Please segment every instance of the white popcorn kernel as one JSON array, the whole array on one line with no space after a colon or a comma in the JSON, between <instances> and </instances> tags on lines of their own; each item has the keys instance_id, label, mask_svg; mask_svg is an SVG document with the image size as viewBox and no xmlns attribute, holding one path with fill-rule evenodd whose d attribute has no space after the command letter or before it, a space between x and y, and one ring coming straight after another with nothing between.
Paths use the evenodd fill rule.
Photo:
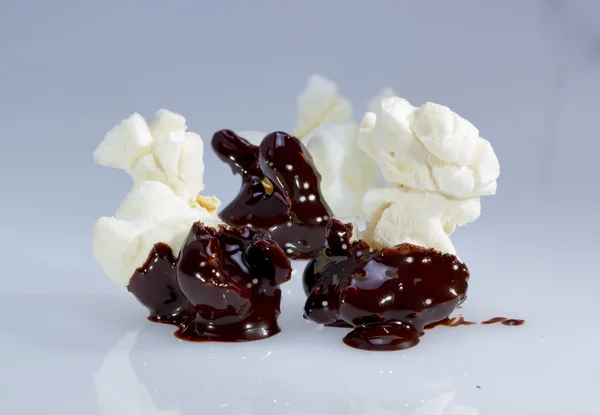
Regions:
<instances>
[{"instance_id":1,"label":"white popcorn kernel","mask_svg":"<svg viewBox=\"0 0 600 415\"><path fill-rule=\"evenodd\" d=\"M199 221L208 226L216 226L220 223L215 213L220 203L217 198L198 195L204 186L203 181L204 166L203 157L203 142L197 134L186 132L185 117L166 110L159 110L150 126L138 113L134 114L109 131L94 153L94 161L103 165L126 170L133 179L134 185L117 210L114 217L101 217L94 226L92 249L93 255L111 279L123 286L127 286L136 269L142 266L156 243L166 243L177 256L181 246L193 223Z\"/></svg>"},{"instance_id":2,"label":"white popcorn kernel","mask_svg":"<svg viewBox=\"0 0 600 415\"><path fill-rule=\"evenodd\" d=\"M382 100L374 114L365 116L359 136L359 145L377 162L386 182L393 185L434 192L439 192L451 197L464 198L477 197L495 193L499 169L497 157L488 142L479 136L479 131L469 122L454 113L447 107L431 103L415 108L402 98L393 97Z\"/></svg>"},{"instance_id":3,"label":"white popcorn kernel","mask_svg":"<svg viewBox=\"0 0 600 415\"><path fill-rule=\"evenodd\" d=\"M356 216L361 214L360 206L362 197L367 190L379 185L378 165L360 149L357 142L358 126L352 122L329 124L319 128L310 133L303 141L310 154L321 177L320 189L326 201L336 217Z\"/></svg>"},{"instance_id":4,"label":"white popcorn kernel","mask_svg":"<svg viewBox=\"0 0 600 415\"><path fill-rule=\"evenodd\" d=\"M164 134L171 132L185 132L187 128L185 118L179 114L170 111L165 109L161 109L157 111L153 120L150 124L150 129L153 137L158 138Z\"/></svg>"},{"instance_id":5,"label":"white popcorn kernel","mask_svg":"<svg viewBox=\"0 0 600 415\"><path fill-rule=\"evenodd\" d=\"M320 75L312 75L309 79L305 88L300 94L298 98L298 117L297 124L292 133L296 137L301 139L313 130L325 124L346 121L351 119L352 115L352 108L350 103L344 97L339 94L337 85L328 79Z\"/></svg>"},{"instance_id":6,"label":"white popcorn kernel","mask_svg":"<svg viewBox=\"0 0 600 415\"><path fill-rule=\"evenodd\" d=\"M479 198L461 199L453 199L437 193L415 191L403 188L380 188L368 191L363 200L363 209L367 226L363 236L368 243L376 249L393 246L403 243L409 243L421 246L433 248L446 253L455 254L456 250L449 236L457 226L462 226L477 219L480 212L480 205Z\"/></svg>"},{"instance_id":7,"label":"white popcorn kernel","mask_svg":"<svg viewBox=\"0 0 600 415\"><path fill-rule=\"evenodd\" d=\"M121 169L129 169L135 161L145 154L149 152L153 139L148 125L140 114L135 113L113 128L105 135L104 139L95 151L93 157L96 163L104 166Z\"/></svg>"},{"instance_id":8,"label":"white popcorn kernel","mask_svg":"<svg viewBox=\"0 0 600 415\"><path fill-rule=\"evenodd\" d=\"M134 114L107 133L103 141L94 152L94 159L98 164L126 170L136 183L149 180L162 182L172 188L175 193L186 199L194 199L204 188L203 176L204 172L203 151L203 142L200 136L194 133L186 132L185 118L180 115L161 108L156 114L154 119L149 126L139 114Z\"/></svg>"},{"instance_id":9,"label":"white popcorn kernel","mask_svg":"<svg viewBox=\"0 0 600 415\"><path fill-rule=\"evenodd\" d=\"M93 235L93 254L109 277L119 284L126 286L136 269L143 265L153 246L160 241L170 246L176 256L194 221L201 221L212 227L220 222L200 204L192 207L165 185L158 182L147 181L136 184L120 205L114 217L102 217L96 222Z\"/></svg>"},{"instance_id":10,"label":"white popcorn kernel","mask_svg":"<svg viewBox=\"0 0 600 415\"><path fill-rule=\"evenodd\" d=\"M376 112L379 106L381 101L387 98L397 96L396 92L391 88L388 87L383 89L375 96L370 100L367 107L367 111L372 113Z\"/></svg>"}]
</instances>

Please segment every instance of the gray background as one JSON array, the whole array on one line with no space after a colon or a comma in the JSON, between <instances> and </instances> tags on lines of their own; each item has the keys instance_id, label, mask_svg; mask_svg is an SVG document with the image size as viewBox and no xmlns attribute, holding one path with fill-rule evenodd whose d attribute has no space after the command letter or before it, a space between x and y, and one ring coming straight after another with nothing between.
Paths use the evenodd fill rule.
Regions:
<instances>
[{"instance_id":1,"label":"gray background","mask_svg":"<svg viewBox=\"0 0 600 415\"><path fill-rule=\"evenodd\" d=\"M2 199L2 259L5 264L2 293L60 292L118 292L90 256L91 228L96 217L112 214L131 184L125 173L93 165L91 154L107 130L136 110L149 119L158 108L167 108L187 116L189 128L201 134L206 143L206 195L216 195L226 202L237 190L238 181L212 154L208 144L212 133L219 129L289 130L295 124L297 95L311 73L319 72L334 80L354 105L359 120L368 99L383 87L391 86L417 106L428 100L446 105L474 123L494 146L502 166L497 196L484 198L482 219L456 233L456 242L464 260L493 259L494 244L513 244L516 250L534 249L540 238L562 245L570 243L599 247L592 232L599 227L594 207L599 200L598 181L600 62L600 3L594 0L552 1L314 1L291 2L275 1L34 1L0 0L0 155ZM585 258L578 266L592 265Z\"/></svg>"}]
</instances>

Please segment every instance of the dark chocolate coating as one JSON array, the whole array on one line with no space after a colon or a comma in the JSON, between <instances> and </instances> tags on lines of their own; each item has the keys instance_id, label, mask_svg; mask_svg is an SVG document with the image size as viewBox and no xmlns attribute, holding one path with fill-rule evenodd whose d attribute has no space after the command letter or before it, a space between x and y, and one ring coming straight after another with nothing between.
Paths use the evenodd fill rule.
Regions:
<instances>
[{"instance_id":1,"label":"dark chocolate coating","mask_svg":"<svg viewBox=\"0 0 600 415\"><path fill-rule=\"evenodd\" d=\"M175 334L179 338L192 341L244 341L264 339L280 332L277 321L280 310L281 293L279 285L289 280L292 272L291 265L282 249L271 239L267 231L257 231L247 228L214 229L197 222L192 227L182 249L179 260L175 259L170 247L161 243L155 245L146 262L132 277L128 288L150 311L149 320L179 326Z\"/></svg>"},{"instance_id":2,"label":"dark chocolate coating","mask_svg":"<svg viewBox=\"0 0 600 415\"><path fill-rule=\"evenodd\" d=\"M431 249L404 243L395 247L371 251L367 243L361 240L349 243L352 227L333 218L327 229L327 243L319 255L307 265L303 278L305 290L309 293L305 305L305 317L318 323L339 325L341 321L351 324L355 328L343 340L349 346L367 350L399 350L416 345L426 325L441 321L448 317L456 307L466 299L469 275L467 267L454 256Z\"/></svg>"},{"instance_id":3,"label":"dark chocolate coating","mask_svg":"<svg viewBox=\"0 0 600 415\"><path fill-rule=\"evenodd\" d=\"M194 324L181 328L178 337L190 340L242 341L264 339L280 332L276 319L280 313L281 292L279 285L289 280L292 272L290 263L281 248L273 241L268 238L268 233L264 231L254 231L248 228L214 229L197 222L193 226L182 249L177 269L177 278L181 291L194 307L196 312Z\"/></svg>"},{"instance_id":4,"label":"dark chocolate coating","mask_svg":"<svg viewBox=\"0 0 600 415\"><path fill-rule=\"evenodd\" d=\"M506 319L505 317L495 317L488 320L482 322L481 324L487 325L491 324L500 323L504 322Z\"/></svg>"},{"instance_id":5,"label":"dark chocolate coating","mask_svg":"<svg viewBox=\"0 0 600 415\"><path fill-rule=\"evenodd\" d=\"M193 309L179 288L176 277L176 267L177 261L171 248L167 244L157 243L153 248L143 266L138 268L130 280L127 289L150 311L149 320L162 323L177 324Z\"/></svg>"},{"instance_id":6,"label":"dark chocolate coating","mask_svg":"<svg viewBox=\"0 0 600 415\"><path fill-rule=\"evenodd\" d=\"M219 215L225 223L236 226L249 225L257 229L268 229L272 238L284 249L288 257L295 259L313 258L323 246L326 226L332 214L330 209L322 197L319 186L321 178L308 151L299 140L283 132L276 132L266 135L259 146L255 146L229 130L222 130L214 134L212 141L212 147L222 161L229 165L234 173L242 175L242 187L233 201L223 208ZM263 184L265 177L272 185L272 191L267 191Z\"/></svg>"}]
</instances>

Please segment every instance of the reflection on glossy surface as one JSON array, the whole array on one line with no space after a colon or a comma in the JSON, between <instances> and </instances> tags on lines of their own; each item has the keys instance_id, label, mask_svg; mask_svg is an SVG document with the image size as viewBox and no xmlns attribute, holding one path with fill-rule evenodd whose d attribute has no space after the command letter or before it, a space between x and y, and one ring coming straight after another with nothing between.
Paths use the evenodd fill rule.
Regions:
<instances>
[{"instance_id":1,"label":"reflection on glossy surface","mask_svg":"<svg viewBox=\"0 0 600 415\"><path fill-rule=\"evenodd\" d=\"M219 158L230 166L233 172L242 176L242 187L233 201L223 208L219 215L224 222L235 226L250 225L256 228L268 229L274 240L284 249L289 257L297 259L312 258L324 244L325 227L332 214L323 198L319 187L321 179L307 150L299 140L283 132L275 132L267 135L258 147L253 145L230 130L221 130L213 135L212 146Z\"/></svg>"},{"instance_id":2,"label":"reflection on glossy surface","mask_svg":"<svg viewBox=\"0 0 600 415\"><path fill-rule=\"evenodd\" d=\"M477 415L477 411L456 399L457 380L435 367L427 371L411 371L411 376L406 376L405 369L411 365L410 356L400 356L396 359L383 359L363 360L350 349L314 347L307 343L297 348L297 338L277 344L276 338L258 342L242 344L179 343L162 333L168 326L146 324L141 328L127 332L107 354L101 367L93 376L101 415L194 415L198 414L291 415L321 414L326 415L358 414L363 415ZM319 337L324 333L298 316L287 320L286 329L294 336Z\"/></svg>"},{"instance_id":3,"label":"reflection on glossy surface","mask_svg":"<svg viewBox=\"0 0 600 415\"><path fill-rule=\"evenodd\" d=\"M116 289L114 295L68 294L58 295L13 294L0 296L0 312L9 317L3 321L0 345L4 359L0 359L0 414L45 414L50 407L58 414L113 415L151 415L163 411L170 415L229 414L409 415L449 392L456 391L456 406L466 404L486 415L502 415L528 413L550 415L593 413L597 406L597 374L600 369L596 351L600 332L580 327L594 327L596 311L595 295L600 287L596 275L579 273L574 280L589 287L576 298L583 325L577 327L568 313L549 316L546 311L564 300L563 276L579 264L592 265L594 258L590 244L577 253L582 262L545 265L552 241L546 246L516 253L509 244L498 243L493 252L505 258L512 254L520 267L517 273L513 263L500 262L491 268L487 259L476 256L469 260L471 269L482 278L473 278L469 288L470 299L460 311L468 321L482 321L494 315L527 317L527 323L519 327L506 327L499 324L435 328L418 347L391 353L372 353L351 349L339 340L349 329L326 329L302 318L302 306L305 299L301 283L301 271L306 263L296 263L293 279L282 287L282 313L278 322L284 333L262 341L245 343L185 343L172 336L175 327L145 321L145 312L127 293ZM443 415L454 415L454 402ZM120 343L128 332L137 337ZM531 293L537 293L537 302L531 303ZM39 322L32 331L29 321ZM22 308L28 302L39 307Z\"/></svg>"},{"instance_id":4,"label":"reflection on glossy surface","mask_svg":"<svg viewBox=\"0 0 600 415\"><path fill-rule=\"evenodd\" d=\"M469 270L456 256L409 244L374 251L370 251L368 244L361 240L350 243L353 228L333 218L328 226L326 236L326 243L320 254L308 264L303 276L303 286L309 294L304 307L306 317L318 323L339 325L341 320L355 327L344 339L345 344L359 349L387 351L404 349L417 345L426 325L444 320L465 300L469 277Z\"/></svg>"},{"instance_id":5,"label":"reflection on glossy surface","mask_svg":"<svg viewBox=\"0 0 600 415\"><path fill-rule=\"evenodd\" d=\"M456 392L447 392L442 394L438 397L430 401L425 403L414 411L411 415L478 415L479 411L471 406L455 404Z\"/></svg>"},{"instance_id":6,"label":"reflection on glossy surface","mask_svg":"<svg viewBox=\"0 0 600 415\"><path fill-rule=\"evenodd\" d=\"M320 393L312 399L306 399L301 390L288 390L281 394L269 394L269 388L274 387L272 380L257 373L251 378L245 378L242 371L233 369L225 373L211 388L210 383L218 373L209 370L197 383L177 380L194 378L194 371L199 365L191 367L181 366L178 373L164 371L165 367L155 359L141 359L135 349L139 341L143 341L144 334L137 330L126 334L107 355L102 366L94 376L94 383L101 415L125 414L130 415L171 415L218 414L266 415L345 414L384 415L390 414L425 415L477 415L478 411L470 406L456 403L456 392L452 390L452 380L435 385L410 385L408 391L396 390L397 399L379 401L374 395L360 396L349 394L336 403L340 396L334 392ZM260 362L264 362L265 369L271 367L265 361L272 352L262 356L249 354L244 360L255 360L250 366L260 366ZM381 374L375 385L365 385L364 391L373 391L373 386L380 387L394 379ZM326 382L317 382L312 387L325 386ZM419 398L434 393L432 398ZM396 386L401 387L404 382L398 382ZM439 390L449 390L440 394ZM341 387L350 386L342 383Z\"/></svg>"},{"instance_id":7,"label":"reflection on glossy surface","mask_svg":"<svg viewBox=\"0 0 600 415\"><path fill-rule=\"evenodd\" d=\"M157 404L156 399L151 395L161 393L157 390L148 390L138 378L132 368L132 362L130 358L130 353L139 335L139 329L125 334L106 356L102 366L94 375L94 385L96 390L98 406L102 415L128 414L133 415L178 415L182 413L175 409L164 410Z\"/></svg>"}]
</instances>

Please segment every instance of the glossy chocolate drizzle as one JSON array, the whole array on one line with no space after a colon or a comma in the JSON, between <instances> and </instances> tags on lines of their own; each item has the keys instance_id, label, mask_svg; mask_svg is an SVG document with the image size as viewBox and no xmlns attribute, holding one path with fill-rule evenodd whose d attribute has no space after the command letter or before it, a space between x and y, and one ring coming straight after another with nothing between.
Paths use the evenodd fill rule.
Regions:
<instances>
[{"instance_id":1,"label":"glossy chocolate drizzle","mask_svg":"<svg viewBox=\"0 0 600 415\"><path fill-rule=\"evenodd\" d=\"M255 231L248 228L226 228L222 226L217 230L198 222L193 225L184 244L178 262L169 247L163 244L156 244L147 261L133 276L128 288L150 311L149 320L179 326L174 335L182 339L193 341L246 341L264 339L280 332L277 321L280 310L281 291L279 285L289 280L292 272L290 263L282 249L271 239L266 231Z\"/></svg>"},{"instance_id":2,"label":"glossy chocolate drizzle","mask_svg":"<svg viewBox=\"0 0 600 415\"><path fill-rule=\"evenodd\" d=\"M425 325L424 329L432 329L439 326L454 327L465 325L473 325L478 323L470 321L465 320L463 316L459 316L452 318L448 317L438 321Z\"/></svg>"},{"instance_id":3,"label":"glossy chocolate drizzle","mask_svg":"<svg viewBox=\"0 0 600 415\"><path fill-rule=\"evenodd\" d=\"M480 324L488 325L490 324L501 323L502 325L511 326L519 326L525 323L525 320L519 319L511 319L503 317L495 317L493 318L485 321Z\"/></svg>"},{"instance_id":4,"label":"glossy chocolate drizzle","mask_svg":"<svg viewBox=\"0 0 600 415\"><path fill-rule=\"evenodd\" d=\"M274 132L266 135L259 146L255 146L229 130L221 130L214 134L212 141L212 147L221 160L228 164L234 173L242 175L242 185L238 194L231 203L224 207L219 216L225 223L235 226L249 225L257 229L268 229L272 239L283 248L288 257L295 259L313 258L323 246L326 226L331 216L331 211L321 194L319 185L321 178L308 151L299 140L283 132Z\"/></svg>"},{"instance_id":5,"label":"glossy chocolate drizzle","mask_svg":"<svg viewBox=\"0 0 600 415\"><path fill-rule=\"evenodd\" d=\"M456 307L466 299L469 275L467 267L454 256L430 249L403 243L395 247L372 251L367 243L361 240L350 242L353 228L333 218L327 228L326 243L320 254L307 265L303 277L304 290L308 295L305 305L305 317L318 323L333 325L350 324L354 329L343 339L346 344L356 348L370 350L401 350L416 345L426 325L442 321L448 317Z\"/></svg>"}]
</instances>

